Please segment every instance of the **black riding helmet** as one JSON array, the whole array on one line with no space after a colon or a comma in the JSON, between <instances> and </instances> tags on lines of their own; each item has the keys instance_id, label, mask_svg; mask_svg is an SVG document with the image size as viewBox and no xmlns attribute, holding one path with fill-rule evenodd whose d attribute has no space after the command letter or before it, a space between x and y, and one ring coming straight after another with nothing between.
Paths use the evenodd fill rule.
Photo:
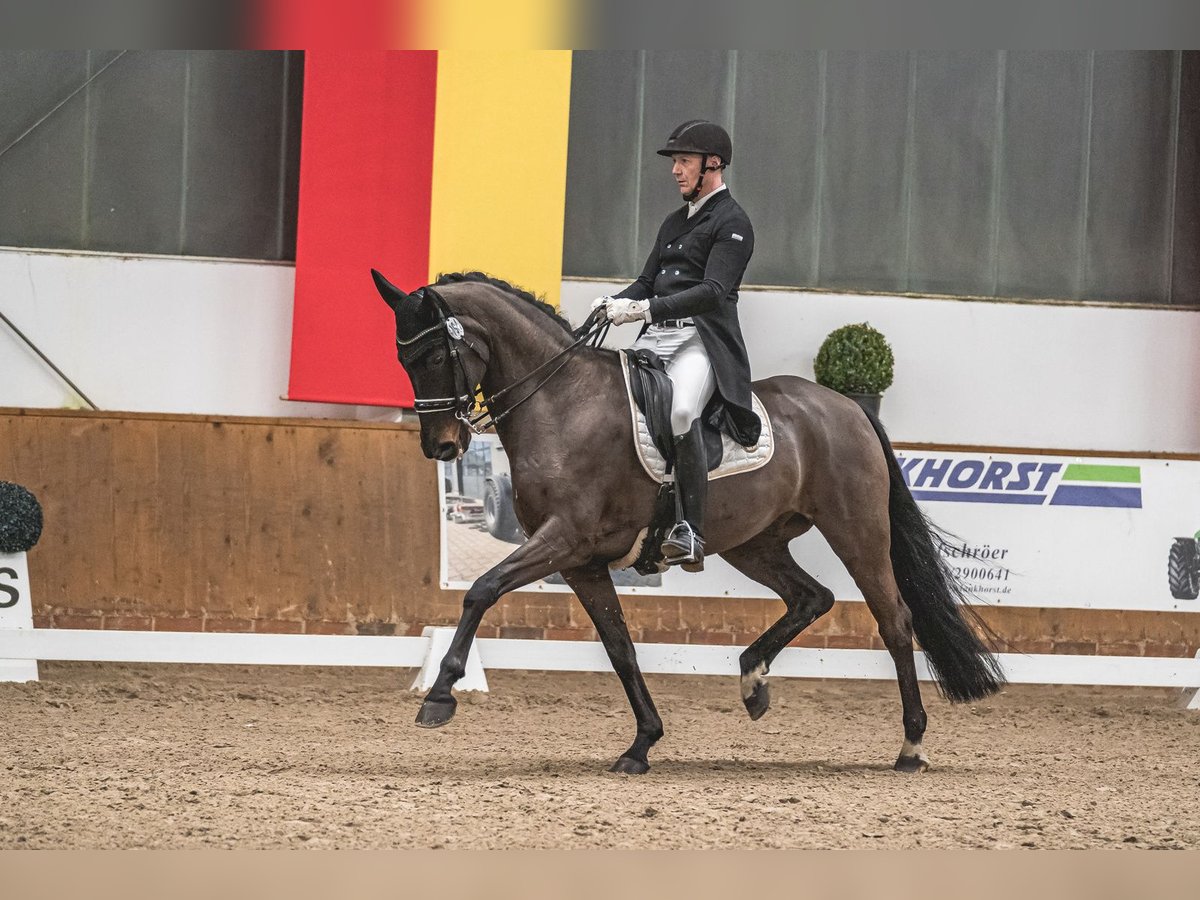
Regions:
<instances>
[{"instance_id":1,"label":"black riding helmet","mask_svg":"<svg viewBox=\"0 0 1200 900\"><path fill-rule=\"evenodd\" d=\"M669 136L665 146L657 151L658 155L670 157L678 153L693 153L702 155L702 164L696 187L685 199L692 203L698 195L704 175L713 168L724 169L731 163L732 143L728 132L721 126L706 120L697 119L687 121L678 126ZM720 157L721 165L717 167L707 166L707 159L711 154Z\"/></svg>"},{"instance_id":2,"label":"black riding helmet","mask_svg":"<svg viewBox=\"0 0 1200 900\"><path fill-rule=\"evenodd\" d=\"M670 134L664 147L657 151L658 155L669 157L676 153L698 153L705 156L716 155L720 157L724 167L731 163L732 143L729 135L723 127L709 121L697 119L687 121L680 125Z\"/></svg>"}]
</instances>

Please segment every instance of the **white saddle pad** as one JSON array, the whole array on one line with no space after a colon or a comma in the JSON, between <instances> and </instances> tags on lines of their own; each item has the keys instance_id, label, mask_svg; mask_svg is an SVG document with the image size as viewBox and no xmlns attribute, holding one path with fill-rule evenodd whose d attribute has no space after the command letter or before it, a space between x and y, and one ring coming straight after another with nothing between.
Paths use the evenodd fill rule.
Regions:
<instances>
[{"instance_id":1,"label":"white saddle pad","mask_svg":"<svg viewBox=\"0 0 1200 900\"><path fill-rule=\"evenodd\" d=\"M727 435L722 434L723 448L722 461L718 468L709 472L708 481L756 470L762 467L772 458L774 450L773 432L769 416L757 395L752 395L752 405L762 424L758 446L748 449L737 443ZM666 468L665 461L653 443L644 416L637 407L631 388L628 366L622 358L622 371L624 376L628 403L633 425L637 455L646 473L655 481L660 483L665 480ZM626 351L620 351L623 358Z\"/></svg>"}]
</instances>

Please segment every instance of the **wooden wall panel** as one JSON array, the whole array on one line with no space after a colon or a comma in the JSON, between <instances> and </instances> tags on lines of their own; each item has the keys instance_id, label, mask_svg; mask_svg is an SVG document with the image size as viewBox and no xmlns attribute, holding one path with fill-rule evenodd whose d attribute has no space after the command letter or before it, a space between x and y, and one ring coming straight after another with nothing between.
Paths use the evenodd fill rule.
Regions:
<instances>
[{"instance_id":1,"label":"wooden wall panel","mask_svg":"<svg viewBox=\"0 0 1200 900\"><path fill-rule=\"evenodd\" d=\"M388 634L419 634L424 625L456 622L463 593L440 590L436 468L421 453L414 426L314 420L256 419L0 409L0 478L25 485L37 495L46 513L43 538L29 556L37 624L44 626L146 629ZM1183 656L1200 648L1200 615L1059 609L989 609L987 618L1013 651ZM783 612L781 601L636 596L623 601L634 640L746 645ZM485 618L480 636L595 639L588 619L571 595L534 592L506 596ZM811 647L883 647L864 603L841 602L796 641Z\"/></svg>"}]
</instances>

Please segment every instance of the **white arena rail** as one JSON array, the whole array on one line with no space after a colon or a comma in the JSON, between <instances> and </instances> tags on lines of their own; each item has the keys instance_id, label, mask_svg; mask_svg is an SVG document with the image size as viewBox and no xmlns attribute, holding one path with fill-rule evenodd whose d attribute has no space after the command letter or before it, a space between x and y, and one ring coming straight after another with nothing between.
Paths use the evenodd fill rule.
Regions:
<instances>
[{"instance_id":1,"label":"white arena rail","mask_svg":"<svg viewBox=\"0 0 1200 900\"><path fill-rule=\"evenodd\" d=\"M153 663L355 666L421 668L413 688L429 686L454 629L429 627L421 637L196 633L45 629L0 629L0 680L3 676L3 662L48 660ZM1187 708L1200 710L1200 652L1193 658L1000 654L998 659L1011 683L1170 687L1194 691ZM557 671L612 672L612 668L599 642L502 639L477 639L474 644L466 676L458 688L487 690L484 671L509 669ZM895 679L894 665L887 651L867 650L786 648L771 665L771 675L780 677ZM636 644L637 654L643 673L738 676L740 647L684 644ZM918 677L927 681L931 678L923 654L917 653Z\"/></svg>"}]
</instances>

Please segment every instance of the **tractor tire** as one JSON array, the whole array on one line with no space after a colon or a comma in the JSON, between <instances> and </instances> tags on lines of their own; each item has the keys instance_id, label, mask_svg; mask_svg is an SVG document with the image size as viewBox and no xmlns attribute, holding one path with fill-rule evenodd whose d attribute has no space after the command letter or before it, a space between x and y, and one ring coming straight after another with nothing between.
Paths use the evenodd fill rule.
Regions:
<instances>
[{"instance_id":1,"label":"tractor tire","mask_svg":"<svg viewBox=\"0 0 1200 900\"><path fill-rule=\"evenodd\" d=\"M1168 580L1172 596L1177 599L1196 600L1200 594L1200 544L1195 538L1176 538L1171 548L1168 563Z\"/></svg>"},{"instance_id":2,"label":"tractor tire","mask_svg":"<svg viewBox=\"0 0 1200 900\"><path fill-rule=\"evenodd\" d=\"M513 507L511 482L508 476L501 475L487 479L484 503L484 514L487 530L493 537L506 542L519 544L524 542L525 536L517 520Z\"/></svg>"}]
</instances>

